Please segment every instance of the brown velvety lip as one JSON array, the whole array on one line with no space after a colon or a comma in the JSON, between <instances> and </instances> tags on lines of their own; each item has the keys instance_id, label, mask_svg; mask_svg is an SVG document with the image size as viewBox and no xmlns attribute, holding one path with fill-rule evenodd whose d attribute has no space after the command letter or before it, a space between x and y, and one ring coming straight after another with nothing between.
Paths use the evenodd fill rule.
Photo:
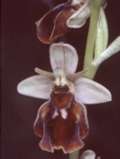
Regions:
<instances>
[{"instance_id":1,"label":"brown velvety lip","mask_svg":"<svg viewBox=\"0 0 120 159\"><path fill-rule=\"evenodd\" d=\"M86 109L84 105L81 105L73 100L71 103L71 107L70 108L66 110L68 115L67 116L64 120L64 117L63 119L59 108L58 113L55 117L54 115L57 109L56 108L53 104L52 106L52 102L46 102L38 111L37 117L35 121L34 127L34 131L37 136L41 138L39 145L40 148L45 151L52 152L53 154L54 150L57 150L62 149L64 153L71 153L77 150L78 150L82 149L85 144L84 144L83 140L88 134L89 130L89 126L88 122Z\"/></svg>"}]
</instances>

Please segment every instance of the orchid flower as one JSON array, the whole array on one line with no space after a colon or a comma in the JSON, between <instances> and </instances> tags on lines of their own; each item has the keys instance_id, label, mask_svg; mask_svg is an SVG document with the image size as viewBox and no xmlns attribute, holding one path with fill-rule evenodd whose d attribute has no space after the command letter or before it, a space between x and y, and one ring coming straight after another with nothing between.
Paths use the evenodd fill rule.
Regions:
<instances>
[{"instance_id":1,"label":"orchid flower","mask_svg":"<svg viewBox=\"0 0 120 159\"><path fill-rule=\"evenodd\" d=\"M50 46L50 62L53 73L51 72L44 71L40 69L36 68L35 71L39 74L28 78L24 80L19 83L17 89L20 94L41 99L45 99L47 100L38 110L36 119L33 126L35 134L40 138L39 147L43 150L53 153L55 149L56 150L62 149L64 153L71 153L74 151L81 149L84 145L83 139L87 137L89 130L89 126L85 104L90 105L108 102L112 100L111 94L109 90L100 84L94 81L84 77L82 73L75 73L78 63L78 56L75 48L68 44L64 43L55 43Z\"/></svg>"},{"instance_id":2,"label":"orchid flower","mask_svg":"<svg viewBox=\"0 0 120 159\"><path fill-rule=\"evenodd\" d=\"M42 42L47 44L51 43L59 37L65 34L69 29L70 28L81 28L85 23L87 19L90 15L90 0L68 0L67 2L60 4L56 6L52 9L47 12L41 19L36 22L37 34L38 39Z\"/></svg>"}]
</instances>

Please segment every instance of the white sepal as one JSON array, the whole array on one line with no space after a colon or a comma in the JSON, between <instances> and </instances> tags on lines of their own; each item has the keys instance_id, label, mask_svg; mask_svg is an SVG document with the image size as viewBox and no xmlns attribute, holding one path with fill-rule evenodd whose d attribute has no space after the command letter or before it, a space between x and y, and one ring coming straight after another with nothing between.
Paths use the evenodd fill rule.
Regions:
<instances>
[{"instance_id":1,"label":"white sepal","mask_svg":"<svg viewBox=\"0 0 120 159\"><path fill-rule=\"evenodd\" d=\"M66 25L70 28L80 28L85 24L87 19L90 15L90 11L89 0L86 0L86 1L83 6L80 7L73 15L69 17L66 23ZM79 2L75 2L73 3L77 3Z\"/></svg>"},{"instance_id":2,"label":"white sepal","mask_svg":"<svg viewBox=\"0 0 120 159\"><path fill-rule=\"evenodd\" d=\"M78 78L80 79L76 80L75 85L75 97L76 101L80 102L78 103L89 104L96 104L108 102L112 100L111 92L106 88L100 84L92 80L85 78Z\"/></svg>"},{"instance_id":3,"label":"white sepal","mask_svg":"<svg viewBox=\"0 0 120 159\"><path fill-rule=\"evenodd\" d=\"M28 96L37 98L48 99L50 98L50 94L52 90L53 84L53 82L46 77L45 76L35 75L36 76L32 76L20 82L17 87L17 90L20 94Z\"/></svg>"},{"instance_id":4,"label":"white sepal","mask_svg":"<svg viewBox=\"0 0 120 159\"><path fill-rule=\"evenodd\" d=\"M50 60L51 66L53 70L54 73L56 73L56 71L61 70L67 75L67 74L71 74L75 72L77 68L78 62L78 56L76 51L75 48L68 44L64 43L55 43L51 45L50 48Z\"/></svg>"}]
</instances>

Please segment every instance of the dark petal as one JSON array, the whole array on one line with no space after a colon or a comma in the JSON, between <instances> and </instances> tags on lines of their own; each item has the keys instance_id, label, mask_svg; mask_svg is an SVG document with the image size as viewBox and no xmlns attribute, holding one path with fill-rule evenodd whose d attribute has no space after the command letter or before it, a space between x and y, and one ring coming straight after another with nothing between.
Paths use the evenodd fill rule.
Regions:
<instances>
[{"instance_id":1,"label":"dark petal","mask_svg":"<svg viewBox=\"0 0 120 159\"><path fill-rule=\"evenodd\" d=\"M46 103L45 103L41 106L40 107L38 110L36 119L35 120L33 127L35 135L41 138L43 135L43 122L49 110L48 103L47 101Z\"/></svg>"},{"instance_id":2,"label":"dark petal","mask_svg":"<svg viewBox=\"0 0 120 159\"><path fill-rule=\"evenodd\" d=\"M66 7L67 3L63 3L61 4L60 4L55 7L51 10L46 13L40 20L36 22L37 36L40 41L46 44L52 43L55 39L61 36L66 32L67 32L68 29L65 23L66 23L66 19L71 16L71 11L73 10L69 7Z\"/></svg>"}]
</instances>

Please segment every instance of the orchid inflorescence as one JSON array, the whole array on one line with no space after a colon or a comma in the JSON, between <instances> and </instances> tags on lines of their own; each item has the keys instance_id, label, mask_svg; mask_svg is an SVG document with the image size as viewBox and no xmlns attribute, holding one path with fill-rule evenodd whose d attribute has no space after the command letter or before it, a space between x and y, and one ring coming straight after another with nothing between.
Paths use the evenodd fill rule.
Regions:
<instances>
[{"instance_id":1,"label":"orchid inflorescence","mask_svg":"<svg viewBox=\"0 0 120 159\"><path fill-rule=\"evenodd\" d=\"M38 109L37 116L33 128L36 135L40 138L39 147L43 150L50 152L54 152L56 150L62 149L64 153L71 153L84 147L84 140L89 132L89 124L87 114L86 105L90 105L108 102L112 100L112 96L110 91L102 85L96 82L92 79L100 65L111 56L120 51L120 37L119 37L107 47L108 43L108 30L107 21L104 10L104 5L101 1L100 6L100 12L99 17L97 21L95 37L91 61L89 58L89 51L85 55L87 60L85 60L85 66L82 71L76 72L78 64L78 56L77 52L75 48L69 44L61 42L53 43L56 39L63 35L71 28L80 28L86 23L87 19L91 16L92 12L91 1L89 0L68 0L67 2L60 4L46 13L36 24L37 30L37 36L40 41L46 44L51 44L49 50L49 55L51 67L53 72L46 71L39 68L35 68L35 71L37 74L22 81L18 84L17 89L19 93L28 96L48 100ZM82 154L81 159L85 159L89 157L88 159L95 159L95 153L91 151L87 151ZM87 42L90 44L90 41ZM94 2L97 0L93 0Z\"/></svg>"}]
</instances>

